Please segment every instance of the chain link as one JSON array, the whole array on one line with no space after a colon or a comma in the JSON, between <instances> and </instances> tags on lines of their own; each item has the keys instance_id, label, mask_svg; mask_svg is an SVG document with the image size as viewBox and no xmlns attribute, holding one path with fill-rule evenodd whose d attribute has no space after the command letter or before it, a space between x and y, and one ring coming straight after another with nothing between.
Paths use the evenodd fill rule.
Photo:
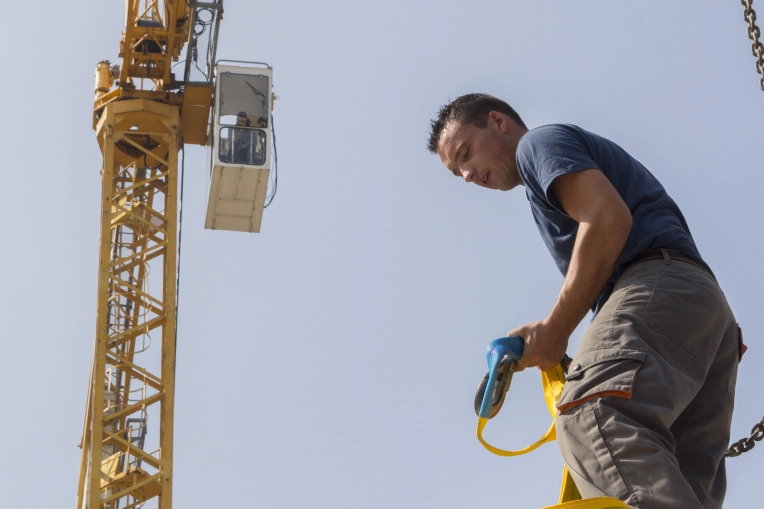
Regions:
<instances>
[{"instance_id":1,"label":"chain link","mask_svg":"<svg viewBox=\"0 0 764 509\"><path fill-rule=\"evenodd\" d=\"M759 40L761 33L759 28L756 24L756 13L752 6L753 0L740 0L744 8L744 19L748 22L747 35L752 42L751 49L752 54L756 58L755 67L756 71L762 76L759 83L762 90L764 90L764 45Z\"/></svg>"},{"instance_id":2,"label":"chain link","mask_svg":"<svg viewBox=\"0 0 764 509\"><path fill-rule=\"evenodd\" d=\"M740 440L730 446L725 456L730 457L735 457L754 448L755 443L764 439L764 417L762 421L756 424L751 431L751 436Z\"/></svg>"}]
</instances>

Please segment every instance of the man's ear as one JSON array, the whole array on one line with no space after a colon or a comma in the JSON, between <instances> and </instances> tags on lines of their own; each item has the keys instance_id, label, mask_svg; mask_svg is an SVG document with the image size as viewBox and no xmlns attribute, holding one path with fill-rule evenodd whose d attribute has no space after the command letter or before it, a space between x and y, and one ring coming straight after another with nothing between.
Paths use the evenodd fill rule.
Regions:
<instances>
[{"instance_id":1,"label":"man's ear","mask_svg":"<svg viewBox=\"0 0 764 509\"><path fill-rule=\"evenodd\" d=\"M488 115L488 120L489 124L494 124L502 133L506 133L509 127L508 125L506 116L499 112L495 111L491 111Z\"/></svg>"}]
</instances>

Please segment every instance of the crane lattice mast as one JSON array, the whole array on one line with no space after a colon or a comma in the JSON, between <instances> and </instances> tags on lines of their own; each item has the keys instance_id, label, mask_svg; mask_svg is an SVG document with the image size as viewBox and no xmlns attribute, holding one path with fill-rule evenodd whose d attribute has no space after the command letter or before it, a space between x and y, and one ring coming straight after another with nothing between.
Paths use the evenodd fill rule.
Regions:
<instances>
[{"instance_id":1,"label":"crane lattice mast","mask_svg":"<svg viewBox=\"0 0 764 509\"><path fill-rule=\"evenodd\" d=\"M83 435L77 509L131 509L156 499L156 508L171 509L172 503L173 414L176 329L178 209L178 152L184 143L206 144L213 91L213 71L219 23L222 16L222 0L199 2L191 0L126 0L126 26L120 46L121 66L112 66L104 61L97 68L93 124L103 156L101 214L95 347L90 379ZM178 62L185 44L187 50L183 80L176 80L172 72L173 62Z\"/></svg>"}]
</instances>

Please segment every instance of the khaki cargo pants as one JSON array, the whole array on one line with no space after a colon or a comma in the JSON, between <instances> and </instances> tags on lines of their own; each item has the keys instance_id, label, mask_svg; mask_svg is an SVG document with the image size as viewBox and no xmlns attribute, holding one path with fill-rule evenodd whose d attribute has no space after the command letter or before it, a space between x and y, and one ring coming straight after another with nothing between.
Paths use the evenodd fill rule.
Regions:
<instances>
[{"instance_id":1,"label":"khaki cargo pants","mask_svg":"<svg viewBox=\"0 0 764 509\"><path fill-rule=\"evenodd\" d=\"M590 325L575 355L558 405L557 438L562 455L583 498L611 495L639 509L721 509L726 489L725 454L729 442L739 350L740 333L734 317L718 284L707 272L691 264L675 260L652 260L628 266L617 283L611 296Z\"/></svg>"}]
</instances>

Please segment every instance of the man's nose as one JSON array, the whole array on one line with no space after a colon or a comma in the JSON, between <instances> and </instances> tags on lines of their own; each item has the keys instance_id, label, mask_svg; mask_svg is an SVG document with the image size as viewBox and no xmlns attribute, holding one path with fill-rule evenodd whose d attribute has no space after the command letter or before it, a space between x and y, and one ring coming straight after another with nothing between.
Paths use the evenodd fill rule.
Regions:
<instances>
[{"instance_id":1,"label":"man's nose","mask_svg":"<svg viewBox=\"0 0 764 509\"><path fill-rule=\"evenodd\" d=\"M462 165L459 170L465 182L472 182L476 173L475 169L473 167L466 165Z\"/></svg>"}]
</instances>

